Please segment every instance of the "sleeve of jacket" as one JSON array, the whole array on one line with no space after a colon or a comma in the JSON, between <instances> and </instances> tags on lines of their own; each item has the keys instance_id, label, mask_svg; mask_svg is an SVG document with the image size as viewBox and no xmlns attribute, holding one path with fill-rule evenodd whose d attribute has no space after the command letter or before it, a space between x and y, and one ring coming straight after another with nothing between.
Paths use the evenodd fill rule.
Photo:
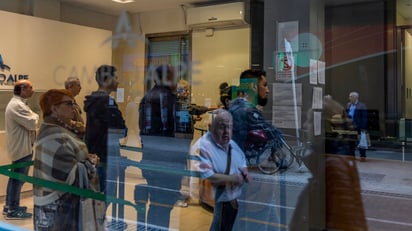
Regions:
<instances>
[{"instance_id":1,"label":"sleeve of jacket","mask_svg":"<svg viewBox=\"0 0 412 231\"><path fill-rule=\"evenodd\" d=\"M368 114L367 116L368 112L366 106L364 103L360 103L358 110L360 111L360 129L366 129L367 127L367 122Z\"/></svg>"},{"instance_id":2,"label":"sleeve of jacket","mask_svg":"<svg viewBox=\"0 0 412 231\"><path fill-rule=\"evenodd\" d=\"M19 124L27 129L32 131L36 130L38 123L39 119L39 115L35 113L26 105L16 104L16 106L11 109L13 114L14 120Z\"/></svg>"},{"instance_id":3,"label":"sleeve of jacket","mask_svg":"<svg viewBox=\"0 0 412 231\"><path fill-rule=\"evenodd\" d=\"M265 129L266 130L271 128L273 126L267 122L260 111L259 111L255 108L247 108L247 119L249 127L248 131L249 130Z\"/></svg>"},{"instance_id":4,"label":"sleeve of jacket","mask_svg":"<svg viewBox=\"0 0 412 231\"><path fill-rule=\"evenodd\" d=\"M109 128L116 129L124 129L126 128L125 121L120 110L119 109L117 104L112 97L109 97L108 111L109 115L109 121L108 119L109 124Z\"/></svg>"},{"instance_id":5,"label":"sleeve of jacket","mask_svg":"<svg viewBox=\"0 0 412 231\"><path fill-rule=\"evenodd\" d=\"M145 121L145 115L144 111L145 101L146 96L144 96L141 100L139 104L138 113L139 111L139 119L138 123L140 131L143 130L144 125Z\"/></svg>"}]
</instances>

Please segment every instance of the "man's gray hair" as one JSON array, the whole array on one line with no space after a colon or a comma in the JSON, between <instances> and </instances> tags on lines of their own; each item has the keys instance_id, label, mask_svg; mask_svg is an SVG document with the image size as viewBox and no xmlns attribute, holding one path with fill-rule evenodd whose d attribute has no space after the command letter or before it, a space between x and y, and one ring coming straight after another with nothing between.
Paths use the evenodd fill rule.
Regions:
<instances>
[{"instance_id":1,"label":"man's gray hair","mask_svg":"<svg viewBox=\"0 0 412 231\"><path fill-rule=\"evenodd\" d=\"M350 92L349 96L356 96L354 97L359 98L359 93L354 91Z\"/></svg>"},{"instance_id":2,"label":"man's gray hair","mask_svg":"<svg viewBox=\"0 0 412 231\"><path fill-rule=\"evenodd\" d=\"M80 82L80 79L77 77L75 77L71 76L67 78L64 84L65 84L65 88L67 89L71 87L73 83L78 82Z\"/></svg>"},{"instance_id":3,"label":"man's gray hair","mask_svg":"<svg viewBox=\"0 0 412 231\"><path fill-rule=\"evenodd\" d=\"M227 110L225 109L216 109L211 112L212 116L212 119L211 124L213 124L213 121L214 123L216 117L220 117L225 116L229 117L232 122L233 120L232 114Z\"/></svg>"}]
</instances>

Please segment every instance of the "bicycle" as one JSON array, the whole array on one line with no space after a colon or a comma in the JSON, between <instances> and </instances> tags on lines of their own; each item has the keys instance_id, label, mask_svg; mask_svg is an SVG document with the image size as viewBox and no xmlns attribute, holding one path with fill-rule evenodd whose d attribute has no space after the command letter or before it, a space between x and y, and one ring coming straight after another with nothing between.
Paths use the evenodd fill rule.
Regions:
<instances>
[{"instance_id":1,"label":"bicycle","mask_svg":"<svg viewBox=\"0 0 412 231\"><path fill-rule=\"evenodd\" d=\"M247 135L247 140L245 144L245 155L249 165L256 165L261 172L265 174L273 174L281 170L285 170L289 168L295 160L300 168L304 164L303 161L304 156L307 149L304 143L300 141L297 142L297 146L291 147L287 142L283 136L279 136L280 142L280 147L276 144L275 140L268 138L267 133L272 133L271 129L264 129L253 130L249 131Z\"/></svg>"}]
</instances>

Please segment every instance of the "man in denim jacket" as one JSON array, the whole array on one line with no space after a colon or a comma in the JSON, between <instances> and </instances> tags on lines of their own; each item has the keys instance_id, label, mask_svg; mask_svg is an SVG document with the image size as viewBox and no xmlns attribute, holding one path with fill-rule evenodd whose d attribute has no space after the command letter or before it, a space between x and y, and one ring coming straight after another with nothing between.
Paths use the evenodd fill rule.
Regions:
<instances>
[{"instance_id":1,"label":"man in denim jacket","mask_svg":"<svg viewBox=\"0 0 412 231\"><path fill-rule=\"evenodd\" d=\"M230 111L233 117L233 139L245 152L245 144L247 137L247 133L252 130L256 130L263 129L271 132L266 132L269 139L274 139L278 146L280 145L279 139L281 135L280 131L274 127L263 117L262 110L267 103L269 91L266 78L266 74L264 71L246 70L240 75L240 79L250 78L254 78L258 79L258 105L254 105L243 97L239 97L233 100L231 103L229 111Z\"/></svg>"},{"instance_id":2,"label":"man in denim jacket","mask_svg":"<svg viewBox=\"0 0 412 231\"><path fill-rule=\"evenodd\" d=\"M233 117L233 134L232 138L245 153L246 151L245 144L247 140L247 135L249 131L254 130L264 129L267 137L274 140L276 146L280 147L281 143L280 139L282 135L279 130L272 126L263 116L262 109L267 103L269 91L266 78L266 73L262 71L246 70L240 74L240 79L249 78L257 78L258 97L256 106L243 97L239 97L233 100L230 104L229 110ZM271 223L278 223L278 219L274 207L269 206L265 206L265 204L275 204L275 192L273 187L268 187L260 182L256 182L252 181L244 190L242 194L243 200L256 202L254 203L246 203L245 208L240 211L240 216L263 221L267 221L260 223L251 223L240 220L235 224L234 229L251 230L277 230L276 227L269 225Z\"/></svg>"}]
</instances>

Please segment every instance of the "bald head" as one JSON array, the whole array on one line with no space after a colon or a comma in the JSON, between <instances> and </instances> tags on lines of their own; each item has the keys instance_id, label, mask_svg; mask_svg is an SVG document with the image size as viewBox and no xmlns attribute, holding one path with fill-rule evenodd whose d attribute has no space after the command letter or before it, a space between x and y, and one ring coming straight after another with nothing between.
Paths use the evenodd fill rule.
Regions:
<instances>
[{"instance_id":1,"label":"bald head","mask_svg":"<svg viewBox=\"0 0 412 231\"><path fill-rule=\"evenodd\" d=\"M17 95L25 99L30 98L34 92L33 89L32 83L28 80L19 80L15 83L14 88L14 95Z\"/></svg>"}]
</instances>

